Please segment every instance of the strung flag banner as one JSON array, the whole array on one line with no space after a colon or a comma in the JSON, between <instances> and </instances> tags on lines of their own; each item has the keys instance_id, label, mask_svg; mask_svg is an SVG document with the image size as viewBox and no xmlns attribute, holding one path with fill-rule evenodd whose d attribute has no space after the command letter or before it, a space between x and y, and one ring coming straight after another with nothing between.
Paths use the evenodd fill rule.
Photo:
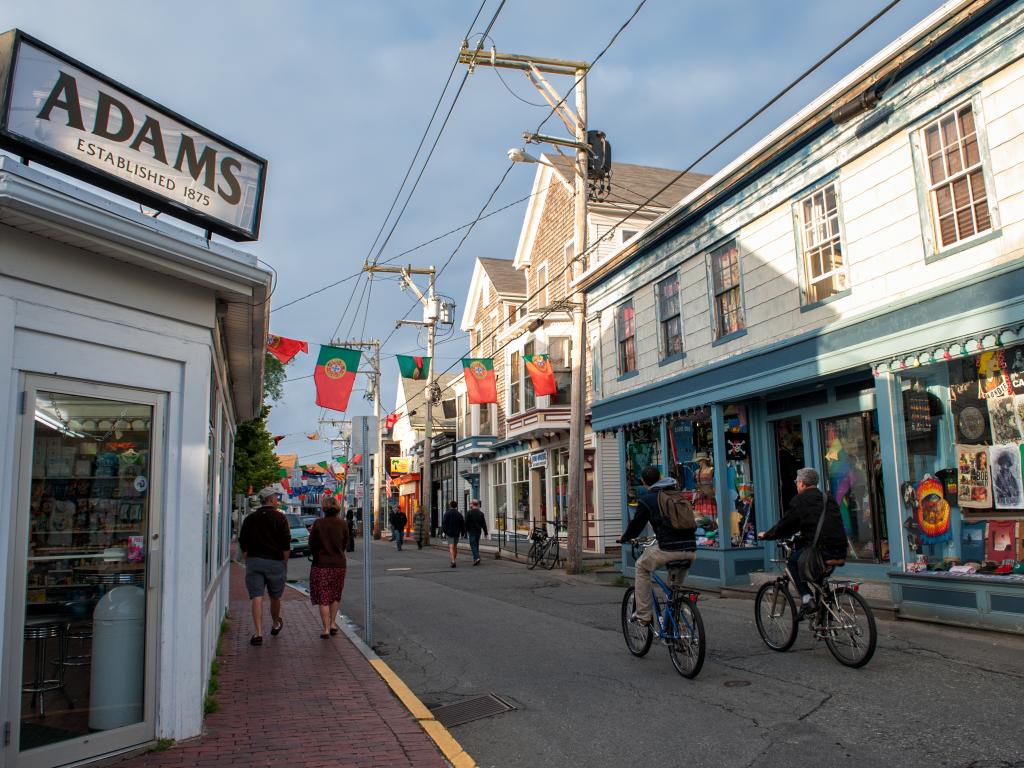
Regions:
<instances>
[{"instance_id":1,"label":"strung flag banner","mask_svg":"<svg viewBox=\"0 0 1024 768\"><path fill-rule=\"evenodd\" d=\"M522 355L533 385L536 396L553 395L557 393L557 385L548 354L536 354L534 355Z\"/></svg>"},{"instance_id":2,"label":"strung flag banner","mask_svg":"<svg viewBox=\"0 0 1024 768\"><path fill-rule=\"evenodd\" d=\"M273 355L283 364L288 364L300 351L308 354L308 343L305 341L290 339L275 335L268 336L267 350Z\"/></svg>"},{"instance_id":3,"label":"strung flag banner","mask_svg":"<svg viewBox=\"0 0 1024 768\"><path fill-rule=\"evenodd\" d=\"M425 379L428 373L431 359L430 357L414 356L396 355L397 360L400 370L401 377L416 380Z\"/></svg>"},{"instance_id":4,"label":"strung flag banner","mask_svg":"<svg viewBox=\"0 0 1024 768\"><path fill-rule=\"evenodd\" d=\"M398 412L387 415L385 419L385 430L391 430L395 426L401 417L403 413Z\"/></svg>"},{"instance_id":5,"label":"strung flag banner","mask_svg":"<svg viewBox=\"0 0 1024 768\"><path fill-rule=\"evenodd\" d=\"M355 465L359 465L362 459L362 452L354 456L349 463L350 466Z\"/></svg>"},{"instance_id":6,"label":"strung flag banner","mask_svg":"<svg viewBox=\"0 0 1024 768\"><path fill-rule=\"evenodd\" d=\"M462 361L464 369L468 400L470 404L498 403L495 377L492 358L463 358Z\"/></svg>"},{"instance_id":7,"label":"strung flag banner","mask_svg":"<svg viewBox=\"0 0 1024 768\"><path fill-rule=\"evenodd\" d=\"M362 352L357 350L322 345L314 373L316 389L316 405L339 411L346 411Z\"/></svg>"},{"instance_id":8,"label":"strung flag banner","mask_svg":"<svg viewBox=\"0 0 1024 768\"><path fill-rule=\"evenodd\" d=\"M285 435L274 435L272 438L273 442L274 440L275 447L287 436Z\"/></svg>"},{"instance_id":9,"label":"strung flag banner","mask_svg":"<svg viewBox=\"0 0 1024 768\"><path fill-rule=\"evenodd\" d=\"M315 441L317 441L321 439L319 432L315 432L310 434L306 434L307 439Z\"/></svg>"}]
</instances>

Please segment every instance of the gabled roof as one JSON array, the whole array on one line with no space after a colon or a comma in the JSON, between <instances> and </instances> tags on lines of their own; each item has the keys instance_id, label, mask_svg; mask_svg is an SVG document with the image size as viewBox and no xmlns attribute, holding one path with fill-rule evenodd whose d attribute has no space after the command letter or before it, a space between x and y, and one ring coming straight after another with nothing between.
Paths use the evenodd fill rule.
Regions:
<instances>
[{"instance_id":1,"label":"gabled roof","mask_svg":"<svg viewBox=\"0 0 1024 768\"><path fill-rule=\"evenodd\" d=\"M400 419L405 421L412 429L421 429L425 426L426 402L424 395L426 380L413 380L399 376L395 408L395 412L401 412ZM450 385L457 376L453 374L439 374L435 379L439 387L443 390L442 399L449 399L454 396ZM455 419L445 419L440 404L433 408L432 418L434 425L454 426Z\"/></svg>"},{"instance_id":2,"label":"gabled roof","mask_svg":"<svg viewBox=\"0 0 1024 768\"><path fill-rule=\"evenodd\" d=\"M625 212L631 214L637 207L636 215L642 218L646 210L648 220L664 213L708 179L706 174L688 173L677 179L679 171L640 165L615 162L612 167L611 191L604 201L588 203L589 213L605 213L620 217ZM556 178L572 193L574 173L572 159L561 155L542 154L538 165L530 201L524 219L513 263L518 270L530 264L534 244L543 215L549 187ZM572 224L569 220L567 234L571 238Z\"/></svg>"},{"instance_id":3,"label":"gabled roof","mask_svg":"<svg viewBox=\"0 0 1024 768\"><path fill-rule=\"evenodd\" d=\"M710 175L698 173L687 173L677 180L680 171L655 167L615 162L612 166L611 190L605 201L589 203L592 208L597 209L602 205L639 206L668 209L707 180ZM561 156L543 155L567 181L571 182L573 175L572 163L569 158ZM653 196L653 200L646 202Z\"/></svg>"},{"instance_id":4,"label":"gabled roof","mask_svg":"<svg viewBox=\"0 0 1024 768\"><path fill-rule=\"evenodd\" d=\"M467 295L466 306L460 326L461 330L469 332L474 326L474 319L481 304L484 285L491 285L500 298L521 300L527 297L527 287L525 274L518 271L511 259L477 257Z\"/></svg>"}]
</instances>

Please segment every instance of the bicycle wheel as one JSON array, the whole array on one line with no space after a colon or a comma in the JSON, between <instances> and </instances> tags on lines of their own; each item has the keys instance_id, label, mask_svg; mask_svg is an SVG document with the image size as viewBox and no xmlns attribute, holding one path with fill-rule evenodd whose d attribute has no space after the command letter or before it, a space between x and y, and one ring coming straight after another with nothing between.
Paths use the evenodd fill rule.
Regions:
<instances>
[{"instance_id":1,"label":"bicycle wheel","mask_svg":"<svg viewBox=\"0 0 1024 768\"><path fill-rule=\"evenodd\" d=\"M634 587L629 587L625 592L622 603L621 614L622 629L627 647L634 656L642 657L649 651L653 640L653 632L650 626L645 627L630 619L636 611Z\"/></svg>"},{"instance_id":2,"label":"bicycle wheel","mask_svg":"<svg viewBox=\"0 0 1024 768\"><path fill-rule=\"evenodd\" d=\"M846 586L833 589L832 598L823 606L827 612L824 629L826 643L833 656L843 665L854 668L858 668L866 664L872 657L876 647L877 637L876 625L872 611L862 596Z\"/></svg>"},{"instance_id":3,"label":"bicycle wheel","mask_svg":"<svg viewBox=\"0 0 1024 768\"><path fill-rule=\"evenodd\" d=\"M544 552L544 562L546 570L552 570L559 558L559 548L558 539L553 537L549 542Z\"/></svg>"},{"instance_id":4,"label":"bicycle wheel","mask_svg":"<svg viewBox=\"0 0 1024 768\"><path fill-rule=\"evenodd\" d=\"M673 607L672 616L676 637L670 638L668 644L670 658L674 667L679 674L690 679L695 678L701 669L705 658L706 640L702 618L696 603L683 598Z\"/></svg>"},{"instance_id":5,"label":"bicycle wheel","mask_svg":"<svg viewBox=\"0 0 1024 768\"><path fill-rule=\"evenodd\" d=\"M542 546L542 542L535 541L531 546L527 556L529 563L528 568L533 569L537 566L541 559L543 551Z\"/></svg>"},{"instance_id":6,"label":"bicycle wheel","mask_svg":"<svg viewBox=\"0 0 1024 768\"><path fill-rule=\"evenodd\" d=\"M758 631L762 639L768 647L775 651L784 652L792 646L797 636L798 628L795 602L787 589L787 585L772 581L763 584L758 591L755 600L755 618Z\"/></svg>"}]
</instances>

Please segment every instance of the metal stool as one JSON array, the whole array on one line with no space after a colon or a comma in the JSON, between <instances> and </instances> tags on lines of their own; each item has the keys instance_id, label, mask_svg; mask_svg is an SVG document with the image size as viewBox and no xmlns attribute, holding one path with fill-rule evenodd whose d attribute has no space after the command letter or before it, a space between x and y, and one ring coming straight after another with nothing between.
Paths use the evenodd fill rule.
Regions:
<instances>
[{"instance_id":1,"label":"metal stool","mask_svg":"<svg viewBox=\"0 0 1024 768\"><path fill-rule=\"evenodd\" d=\"M91 644L93 637L92 625L88 622L67 623L63 637L63 653L51 662L59 667L70 668L91 666ZM71 642L77 643L81 652L77 653L71 653ZM86 642L90 643L88 651L84 647Z\"/></svg>"},{"instance_id":2,"label":"metal stool","mask_svg":"<svg viewBox=\"0 0 1024 768\"><path fill-rule=\"evenodd\" d=\"M32 693L31 705L34 709L38 700L38 709L40 717L45 717L45 693L61 689L67 699L70 706L75 706L67 690L64 679L64 662L66 621L60 619L42 618L40 619L27 619L24 632L24 640L34 642L34 677L32 681L24 685L21 691ZM49 639L56 639L59 653L55 678L46 678L47 648Z\"/></svg>"}]
</instances>

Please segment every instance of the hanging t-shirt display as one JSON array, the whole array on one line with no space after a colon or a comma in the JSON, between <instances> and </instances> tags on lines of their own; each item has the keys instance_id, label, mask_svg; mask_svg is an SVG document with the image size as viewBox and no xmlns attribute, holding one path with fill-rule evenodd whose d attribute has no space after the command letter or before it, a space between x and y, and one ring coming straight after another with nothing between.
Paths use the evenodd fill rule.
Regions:
<instances>
[{"instance_id":1,"label":"hanging t-shirt display","mask_svg":"<svg viewBox=\"0 0 1024 768\"><path fill-rule=\"evenodd\" d=\"M963 562L982 562L985 558L986 523L982 521L973 523L964 523L961 530L961 556Z\"/></svg>"},{"instance_id":2,"label":"hanging t-shirt display","mask_svg":"<svg viewBox=\"0 0 1024 768\"><path fill-rule=\"evenodd\" d=\"M990 423L993 442L997 444L1016 444L1021 442L1023 438L1015 406L1015 399L1013 395L992 398L987 401L988 415Z\"/></svg>"},{"instance_id":3,"label":"hanging t-shirt display","mask_svg":"<svg viewBox=\"0 0 1024 768\"><path fill-rule=\"evenodd\" d=\"M986 542L986 555L987 559L1001 564L1003 560L1013 560L1016 529L1016 521L989 521Z\"/></svg>"},{"instance_id":4,"label":"hanging t-shirt display","mask_svg":"<svg viewBox=\"0 0 1024 768\"><path fill-rule=\"evenodd\" d=\"M989 448L992 477L992 486L994 505L997 509L1024 509L1024 491L1022 489L1021 454L1020 448L1015 445L996 445Z\"/></svg>"},{"instance_id":5,"label":"hanging t-shirt display","mask_svg":"<svg viewBox=\"0 0 1024 768\"><path fill-rule=\"evenodd\" d=\"M944 491L942 483L932 475L926 475L915 487L916 502L915 513L921 539L924 544L935 544L947 541L951 538L951 522L950 507L944 496Z\"/></svg>"}]
</instances>

